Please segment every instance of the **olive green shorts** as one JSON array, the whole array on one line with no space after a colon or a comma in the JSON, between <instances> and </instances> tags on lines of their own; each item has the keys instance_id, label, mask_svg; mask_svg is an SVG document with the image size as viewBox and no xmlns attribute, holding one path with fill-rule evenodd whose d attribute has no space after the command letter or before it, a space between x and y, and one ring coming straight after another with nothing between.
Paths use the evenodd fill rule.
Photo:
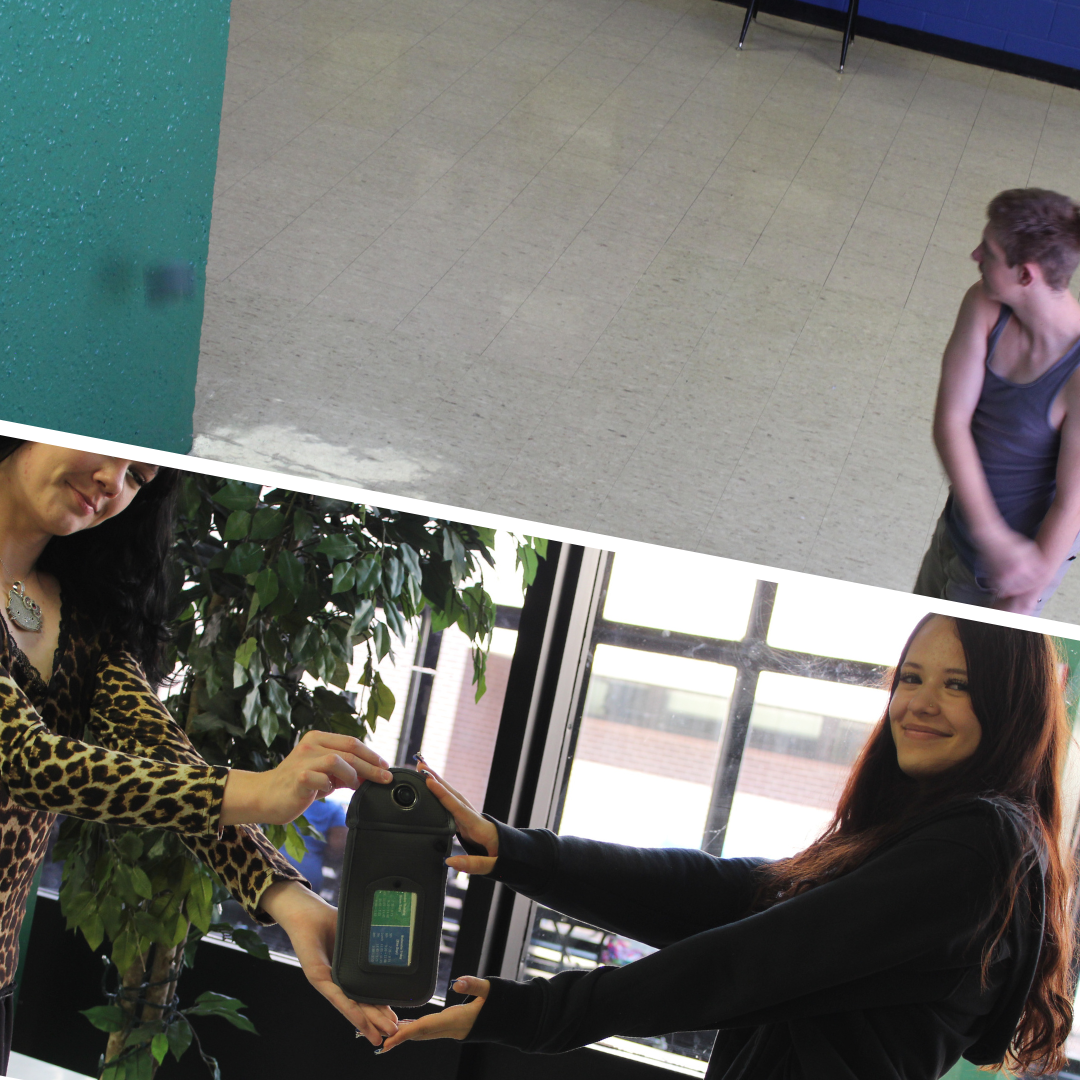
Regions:
<instances>
[{"instance_id":1,"label":"olive green shorts","mask_svg":"<svg viewBox=\"0 0 1080 1080\"><path fill-rule=\"evenodd\" d=\"M961 559L950 538L944 511L938 521L929 547L924 556L913 591L915 594L980 606L991 606L996 598L993 590L987 587ZM1045 590L1033 613L1038 615L1059 586L1066 572L1080 549L1080 536L1069 555Z\"/></svg>"}]
</instances>

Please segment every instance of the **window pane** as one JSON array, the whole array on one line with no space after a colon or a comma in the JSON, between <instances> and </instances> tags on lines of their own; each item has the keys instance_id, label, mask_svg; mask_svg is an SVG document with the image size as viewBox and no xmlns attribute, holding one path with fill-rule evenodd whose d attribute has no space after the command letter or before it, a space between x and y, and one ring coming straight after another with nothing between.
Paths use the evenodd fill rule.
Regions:
<instances>
[{"instance_id":1,"label":"window pane","mask_svg":"<svg viewBox=\"0 0 1080 1080\"><path fill-rule=\"evenodd\" d=\"M480 560L485 588L496 605L521 608L524 597L521 569L516 565L516 545L510 534L501 531L496 533L494 549L495 566L491 567L487 563Z\"/></svg>"},{"instance_id":2,"label":"window pane","mask_svg":"<svg viewBox=\"0 0 1080 1080\"><path fill-rule=\"evenodd\" d=\"M639 846L700 847L707 820L719 750L735 678L734 668L706 661L604 645L597 645L559 829L560 833ZM654 950L640 943L577 923L548 908L537 907L522 975L548 975L562 970L628 963ZM714 1032L678 1032L632 1042L649 1047L663 1065L675 1061L704 1062L711 1048Z\"/></svg>"},{"instance_id":3,"label":"window pane","mask_svg":"<svg viewBox=\"0 0 1080 1080\"><path fill-rule=\"evenodd\" d=\"M563 833L640 846L700 846L708 814L718 750L734 680L734 669L714 663L602 645L596 651L559 831Z\"/></svg>"},{"instance_id":4,"label":"window pane","mask_svg":"<svg viewBox=\"0 0 1080 1080\"><path fill-rule=\"evenodd\" d=\"M444 631L421 745L425 760L475 806L483 805L494 748L517 632L505 629L495 629L487 663L486 692L478 703L475 699L471 647L467 637L454 626ZM436 996L445 997L468 879L466 875L450 871L445 901L439 973L435 992ZM454 854L464 854L455 841Z\"/></svg>"},{"instance_id":5,"label":"window pane","mask_svg":"<svg viewBox=\"0 0 1080 1080\"><path fill-rule=\"evenodd\" d=\"M853 763L888 702L885 690L834 683L764 671L760 677L723 848L723 857L754 856L780 858L794 854L815 839L831 819Z\"/></svg>"},{"instance_id":6,"label":"window pane","mask_svg":"<svg viewBox=\"0 0 1080 1080\"><path fill-rule=\"evenodd\" d=\"M421 745L427 761L475 805L483 804L510 665L517 637L515 630L495 629L487 663L487 693L476 703L471 650L468 638L455 626L443 631ZM392 718L379 722L366 742L392 764L396 758L416 659L417 637L411 628L404 644L394 641L395 664L387 658L377 669L395 696L396 704ZM450 871L447 885L436 996L445 996L468 878ZM322 896L336 905L340 886L340 866L324 859ZM272 950L287 954L293 953L288 937L279 927L254 927ZM239 904L229 900L227 916L237 925L250 924ZM356 691L366 652L358 651L349 690ZM329 797L346 808L353 793L346 788Z\"/></svg>"},{"instance_id":7,"label":"window pane","mask_svg":"<svg viewBox=\"0 0 1080 1080\"><path fill-rule=\"evenodd\" d=\"M654 549L650 552L627 551L615 554L603 615L606 620L687 633L715 639L738 640L745 635L757 577L737 565L687 552ZM710 603L701 603L702 596L710 597Z\"/></svg>"},{"instance_id":8,"label":"window pane","mask_svg":"<svg viewBox=\"0 0 1080 1080\"><path fill-rule=\"evenodd\" d=\"M894 665L911 629L927 611L925 599L919 597L835 580L791 578L779 583L767 640L774 647L884 665Z\"/></svg>"}]
</instances>

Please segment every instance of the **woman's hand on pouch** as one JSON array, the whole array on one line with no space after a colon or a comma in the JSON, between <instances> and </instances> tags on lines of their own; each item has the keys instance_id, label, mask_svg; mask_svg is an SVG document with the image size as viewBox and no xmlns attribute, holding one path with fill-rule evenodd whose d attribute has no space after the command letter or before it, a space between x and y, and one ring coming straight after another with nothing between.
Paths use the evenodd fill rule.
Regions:
<instances>
[{"instance_id":1,"label":"woman's hand on pouch","mask_svg":"<svg viewBox=\"0 0 1080 1080\"><path fill-rule=\"evenodd\" d=\"M387 784L392 778L387 762L357 739L349 736L320 731L308 731L286 758L274 769L260 773L230 770L225 787L220 819L221 826L250 823L287 824L304 812L316 799L342 787L355 789L366 780Z\"/></svg>"},{"instance_id":2,"label":"woman's hand on pouch","mask_svg":"<svg viewBox=\"0 0 1080 1080\"><path fill-rule=\"evenodd\" d=\"M384 1053L407 1041L422 1041L445 1038L464 1039L470 1032L489 992L490 984L487 980L474 977L462 977L454 981L453 989L460 994L471 996L473 1000L413 1020L403 1019L398 1022L397 1032L389 1037L375 1053Z\"/></svg>"},{"instance_id":3,"label":"woman's hand on pouch","mask_svg":"<svg viewBox=\"0 0 1080 1080\"><path fill-rule=\"evenodd\" d=\"M331 973L331 958L333 954L337 920L336 909L296 881L279 881L270 886L263 894L259 904L286 932L307 979L349 1022L357 1032L376 1046L399 1029L397 1017L390 1007L356 1003L348 998L333 981Z\"/></svg>"},{"instance_id":4,"label":"woman's hand on pouch","mask_svg":"<svg viewBox=\"0 0 1080 1080\"><path fill-rule=\"evenodd\" d=\"M482 875L490 873L495 864L498 852L498 834L495 826L476 811L463 796L438 777L424 761L420 760L417 767L425 773L427 786L445 808L453 815L458 832L463 839L481 846L488 852L488 856L465 855L448 858L446 862L449 867L464 873Z\"/></svg>"}]
</instances>

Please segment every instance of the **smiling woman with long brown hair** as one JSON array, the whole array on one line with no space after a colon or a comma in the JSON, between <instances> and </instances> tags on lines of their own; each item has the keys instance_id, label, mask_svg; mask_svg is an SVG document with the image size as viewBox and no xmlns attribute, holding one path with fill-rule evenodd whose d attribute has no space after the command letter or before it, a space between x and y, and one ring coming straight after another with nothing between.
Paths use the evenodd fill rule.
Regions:
<instances>
[{"instance_id":1,"label":"smiling woman with long brown hair","mask_svg":"<svg viewBox=\"0 0 1080 1080\"><path fill-rule=\"evenodd\" d=\"M413 1039L448 1037L502 1043L533 1052L558 1053L613 1035L648 1036L679 1030L719 1028L707 1075L712 1080L938 1080L958 1059L1042 1074L1064 1066L1062 1047L1071 1027L1071 924L1066 907L1074 866L1062 848L1060 782L1069 732L1055 647L1043 634L929 615L910 636L892 678L889 705L851 773L832 823L805 851L785 860L719 859L695 850L629 848L535 830L516 830L483 817L434 775L428 785L455 817L469 854L449 861L459 869L484 874L575 918L655 946L659 951L624 967L568 972L526 983L467 977L454 985L474 1000L401 1026L382 1049Z\"/></svg>"}]
</instances>

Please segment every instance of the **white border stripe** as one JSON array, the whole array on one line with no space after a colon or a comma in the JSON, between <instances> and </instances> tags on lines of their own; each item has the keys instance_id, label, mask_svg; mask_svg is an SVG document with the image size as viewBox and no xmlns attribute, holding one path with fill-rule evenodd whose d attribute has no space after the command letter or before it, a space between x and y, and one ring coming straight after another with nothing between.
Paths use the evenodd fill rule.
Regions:
<instances>
[{"instance_id":1,"label":"white border stripe","mask_svg":"<svg viewBox=\"0 0 1080 1080\"><path fill-rule=\"evenodd\" d=\"M844 579L838 579L638 541L379 492L373 490L148 448L0 420L0 435L24 439L235 480L298 491L324 497L449 520L611 551L674 551L686 559L718 560L758 578L778 582L789 580L835 581L838 588L867 590L894 598L905 593ZM913 621L923 613L932 612L1080 640L1080 625L911 595Z\"/></svg>"}]
</instances>

